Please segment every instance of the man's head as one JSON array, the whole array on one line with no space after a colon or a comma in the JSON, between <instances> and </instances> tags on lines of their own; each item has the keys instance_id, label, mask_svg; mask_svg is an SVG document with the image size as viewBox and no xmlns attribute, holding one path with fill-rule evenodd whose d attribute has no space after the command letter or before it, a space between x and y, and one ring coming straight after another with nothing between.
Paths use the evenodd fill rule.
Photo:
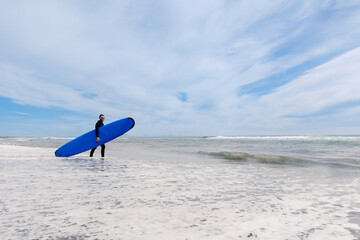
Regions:
<instances>
[{"instance_id":1,"label":"man's head","mask_svg":"<svg viewBox=\"0 0 360 240\"><path fill-rule=\"evenodd\" d=\"M103 114L100 114L99 117L100 120L103 121L104 121L105 118Z\"/></svg>"}]
</instances>

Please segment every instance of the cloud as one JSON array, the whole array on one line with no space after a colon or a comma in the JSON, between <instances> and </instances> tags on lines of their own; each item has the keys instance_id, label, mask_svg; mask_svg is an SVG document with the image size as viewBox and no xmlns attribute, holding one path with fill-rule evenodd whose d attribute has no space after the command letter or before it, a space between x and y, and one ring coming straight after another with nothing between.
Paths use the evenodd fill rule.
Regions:
<instances>
[{"instance_id":1,"label":"cloud","mask_svg":"<svg viewBox=\"0 0 360 240\"><path fill-rule=\"evenodd\" d=\"M286 111L290 113L307 114L317 112L334 105L356 100L360 100L358 93L360 89L359 80L360 70L357 63L360 61L360 48L357 48L345 54L344 54L325 64L319 66L309 71L303 76L280 88L272 94L264 97L265 101L269 101L266 98L286 99L286 101L279 101L273 100L280 104L278 109L282 112Z\"/></svg>"},{"instance_id":2,"label":"cloud","mask_svg":"<svg viewBox=\"0 0 360 240\"><path fill-rule=\"evenodd\" d=\"M13 112L20 115L28 116L31 116L33 114L22 112Z\"/></svg>"},{"instance_id":3,"label":"cloud","mask_svg":"<svg viewBox=\"0 0 360 240\"><path fill-rule=\"evenodd\" d=\"M355 1L326 1L322 3L307 1L286 1L282 0L257 2L215 0L211 1L142 1L135 3L131 1L104 1L100 3L87 1L67 2L62 1L6 2L0 10L0 96L7 97L20 104L49 108L59 108L96 116L100 112L107 114L111 119L132 116L137 120L136 135L221 135L257 131L273 131L273 123L285 116L311 114L330 106L354 100L348 97L353 94L352 90L334 81L320 81L321 77L315 77L316 67L325 64L340 55L358 47L360 15L359 4ZM286 119L287 125L283 130L290 133L299 123L299 119ZM331 102L324 100L323 94L332 94L331 87L340 89L344 94L337 93ZM311 82L318 82L329 90L325 93L321 87L312 89ZM344 67L334 64L333 68L341 72ZM309 78L308 88L302 79ZM280 101L285 95L287 104ZM297 83L299 88L290 88Z\"/></svg>"},{"instance_id":4,"label":"cloud","mask_svg":"<svg viewBox=\"0 0 360 240\"><path fill-rule=\"evenodd\" d=\"M360 60L360 48L356 48L326 63L308 71L303 75L277 89L273 92L263 96L254 101L249 102L247 106L241 111L249 114L248 121L254 121L258 125L268 126L269 130L283 127L285 125L293 124L293 127L304 125L310 120L312 124L318 119L318 124L322 124L321 128L328 128L329 133L331 128L341 127L347 124L345 116L350 117L360 116L359 105L360 107L360 97L358 93L360 89L359 81L360 71L358 64ZM326 123L329 119L333 119L330 124ZM257 117L261 114L262 118Z\"/></svg>"},{"instance_id":5,"label":"cloud","mask_svg":"<svg viewBox=\"0 0 360 240\"><path fill-rule=\"evenodd\" d=\"M35 73L20 69L12 66L0 65L0 94L5 97L14 99L16 103L24 105L32 105L42 107L55 107L64 108L75 111L91 111L94 109L105 109L109 111L114 110L107 106L97 102L94 98L90 99L87 97L82 97L83 93L82 92L63 85L42 79L38 77L31 77Z\"/></svg>"}]
</instances>

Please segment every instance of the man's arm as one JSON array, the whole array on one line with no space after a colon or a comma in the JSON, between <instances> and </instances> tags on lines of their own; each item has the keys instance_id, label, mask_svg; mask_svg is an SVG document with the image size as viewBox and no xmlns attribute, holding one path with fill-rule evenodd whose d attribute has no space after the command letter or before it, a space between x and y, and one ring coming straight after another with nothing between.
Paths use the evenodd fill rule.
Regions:
<instances>
[{"instance_id":1,"label":"man's arm","mask_svg":"<svg viewBox=\"0 0 360 240\"><path fill-rule=\"evenodd\" d=\"M96 135L97 139L96 137L96 142L99 142L100 141L99 134L99 129L100 125L98 121L95 126L95 131Z\"/></svg>"},{"instance_id":2,"label":"man's arm","mask_svg":"<svg viewBox=\"0 0 360 240\"><path fill-rule=\"evenodd\" d=\"M96 137L99 137L99 127L100 127L98 123L96 123L95 128Z\"/></svg>"}]
</instances>

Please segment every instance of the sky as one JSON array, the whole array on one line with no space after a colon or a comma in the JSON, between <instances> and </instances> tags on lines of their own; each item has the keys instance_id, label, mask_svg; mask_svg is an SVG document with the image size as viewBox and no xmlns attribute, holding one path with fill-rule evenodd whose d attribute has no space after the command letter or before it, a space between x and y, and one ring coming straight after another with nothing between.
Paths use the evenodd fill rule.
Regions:
<instances>
[{"instance_id":1,"label":"sky","mask_svg":"<svg viewBox=\"0 0 360 240\"><path fill-rule=\"evenodd\" d=\"M239 0L183 1L160 0L116 1L81 0L77 1L16 1L0 0L0 108L2 115L0 122L0 136L47 137L75 137L93 129L100 113L105 115L105 124L126 117L133 117L137 124L128 134L132 136L220 136L259 135L313 135L360 134L360 1L348 0L331 1L303 0L282 0L246 1Z\"/></svg>"}]
</instances>

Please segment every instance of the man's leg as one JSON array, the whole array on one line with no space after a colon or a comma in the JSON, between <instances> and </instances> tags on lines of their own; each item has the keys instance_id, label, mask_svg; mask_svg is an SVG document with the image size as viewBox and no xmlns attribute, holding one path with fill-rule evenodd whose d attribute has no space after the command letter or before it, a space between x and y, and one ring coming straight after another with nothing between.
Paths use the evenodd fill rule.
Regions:
<instances>
[{"instance_id":1,"label":"man's leg","mask_svg":"<svg viewBox=\"0 0 360 240\"><path fill-rule=\"evenodd\" d=\"M95 151L97 147L96 147L92 149L91 148L90 157L93 157L94 151Z\"/></svg>"},{"instance_id":2,"label":"man's leg","mask_svg":"<svg viewBox=\"0 0 360 240\"><path fill-rule=\"evenodd\" d=\"M101 147L101 154L103 158L105 155L105 144L102 144Z\"/></svg>"}]
</instances>

